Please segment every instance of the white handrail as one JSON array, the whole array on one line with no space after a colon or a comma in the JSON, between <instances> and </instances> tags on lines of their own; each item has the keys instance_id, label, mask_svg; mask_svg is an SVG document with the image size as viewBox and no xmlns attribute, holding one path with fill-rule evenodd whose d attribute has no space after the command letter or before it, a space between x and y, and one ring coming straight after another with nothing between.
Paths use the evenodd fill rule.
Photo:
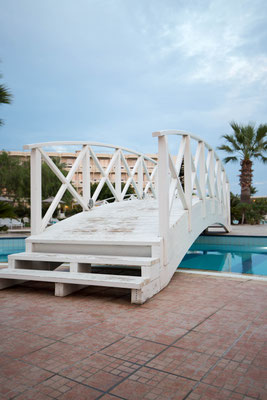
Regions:
<instances>
[{"instance_id":1,"label":"white handrail","mask_svg":"<svg viewBox=\"0 0 267 400\"><path fill-rule=\"evenodd\" d=\"M157 161L156 161L145 154L125 147L108 144L99 142L85 141L64 141L60 142L44 142L33 144L28 144L23 146L23 149L27 150L31 150L37 148L49 147L66 146L84 146L84 145L96 147L105 147L115 149L120 149L123 151L136 155L141 156L141 155L147 160L153 163L153 164L157 164Z\"/></svg>"}]
</instances>

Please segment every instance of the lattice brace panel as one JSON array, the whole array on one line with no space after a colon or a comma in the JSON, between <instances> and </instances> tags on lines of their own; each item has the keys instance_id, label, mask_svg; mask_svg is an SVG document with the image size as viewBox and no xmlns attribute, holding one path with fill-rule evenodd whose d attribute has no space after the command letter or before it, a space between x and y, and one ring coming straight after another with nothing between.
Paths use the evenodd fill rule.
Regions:
<instances>
[{"instance_id":1,"label":"lattice brace panel","mask_svg":"<svg viewBox=\"0 0 267 400\"><path fill-rule=\"evenodd\" d=\"M169 152L169 166L170 174L171 180L170 178L169 195L169 209L171 213L173 205L174 199L178 197L180 199L184 209L188 209L187 201L185 196L184 183L184 168L182 169L184 166L184 158L186 141L185 137L182 137L178 149L178 153L175 160Z\"/></svg>"},{"instance_id":2,"label":"lattice brace panel","mask_svg":"<svg viewBox=\"0 0 267 400\"><path fill-rule=\"evenodd\" d=\"M166 131L153 132L153 136L158 138L159 160L158 166L159 172L159 220L160 234L163 238L167 238L170 227L170 217L176 203L174 199L179 199L184 210L188 210L188 229L191 230L191 222L192 207L194 199L201 200L202 208L202 216L205 217L207 212L206 205L208 199L212 199L211 205L212 207L211 211L215 214L215 200L218 200L219 212L226 212L229 220L229 183L224 169L218 157L214 151L205 141L198 137L183 131L170 130ZM180 137L179 151L175 159L169 152L168 140L169 136L176 137ZM183 165L184 172L184 180L182 183L180 173Z\"/></svg>"},{"instance_id":3,"label":"lattice brace panel","mask_svg":"<svg viewBox=\"0 0 267 400\"><path fill-rule=\"evenodd\" d=\"M72 180L75 173L78 169L83 160L86 155L87 151L87 146L85 146L80 152L74 163L71 168L66 177L62 173L55 164L54 162L45 151L41 148L35 149L41 153L42 158L58 178L62 184L55 196L52 202L43 218L41 222L41 231L43 231L46 227L64 194L67 189L76 201L82 206L84 210L88 210L88 204L84 199L74 188L71 183Z\"/></svg>"},{"instance_id":4,"label":"lattice brace panel","mask_svg":"<svg viewBox=\"0 0 267 400\"><path fill-rule=\"evenodd\" d=\"M112 197L109 200L121 201L128 197L127 193L130 186L134 190L134 194L138 199L142 199L149 193L154 197L156 197L156 193L155 186L157 163L144 155L135 153L133 154L126 152L121 148L116 148L107 167L105 168L101 165L100 161L92 147L90 147L89 151L91 159L91 165L94 164L101 176L100 180L92 197L94 204L97 200L101 191L106 183L110 189Z\"/></svg>"},{"instance_id":5,"label":"lattice brace panel","mask_svg":"<svg viewBox=\"0 0 267 400\"><path fill-rule=\"evenodd\" d=\"M85 211L89 211L96 203L105 184L107 185L111 193L111 201L121 201L129 196L127 192L130 186L134 189L134 194L135 198L142 199L148 195L156 198L157 161L141 153L125 148L112 145L95 142L51 142L26 145L23 147L31 151L31 212L32 234L36 234L44 230L67 189L76 201ZM61 183L60 187L52 201L44 217L42 219L42 172L42 161L46 163L57 177ZM53 160L44 149L58 146L61 148L67 146L78 147L82 149L76 153L76 159L65 177ZM97 183L92 194L92 182ZM76 190L72 184L78 185ZM103 151L98 153L99 148Z\"/></svg>"}]
</instances>

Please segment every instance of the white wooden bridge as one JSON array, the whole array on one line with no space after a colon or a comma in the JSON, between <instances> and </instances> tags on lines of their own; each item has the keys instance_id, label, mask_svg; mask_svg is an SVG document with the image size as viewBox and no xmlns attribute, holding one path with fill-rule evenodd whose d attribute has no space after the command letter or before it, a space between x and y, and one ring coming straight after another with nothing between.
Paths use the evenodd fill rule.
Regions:
<instances>
[{"instance_id":1,"label":"white wooden bridge","mask_svg":"<svg viewBox=\"0 0 267 400\"><path fill-rule=\"evenodd\" d=\"M182 259L196 238L209 226L215 223L222 225L229 231L230 227L230 199L229 183L222 164L214 150L200 138L182 131L171 130L152 133L158 141L158 162L142 154L122 147L92 142L59 142L28 145L24 147L31 150L31 235L26 241L26 252L9 256L8 268L0 270L0 289L29 280L55 282L55 296L65 296L88 285L125 288L131 289L133 303L143 303L168 284ZM60 188L44 217L42 219L41 162L46 162L62 183ZM44 149L50 146L68 146L80 146L81 150L73 166L66 177L59 170ZM48 223L67 189L83 208L82 212L47 228ZM114 202L96 207L97 198L106 182L114 197ZM102 177L92 197L90 191L90 167L93 162L99 170ZM114 152L107 169L102 168L95 151L100 148ZM70 183L80 165L82 166L83 180L82 194L78 193ZM171 154L168 147L168 137L176 140L176 158ZM131 170L125 158L125 154L133 154L137 157L135 165ZM134 188L135 197L126 202L126 194L130 185ZM121 179L122 171L126 171L128 178L123 189ZM184 168L183 182L181 182L180 173L182 164ZM113 185L110 178L111 173L115 174L115 184ZM149 162L154 168L148 168Z\"/></svg>"}]
</instances>

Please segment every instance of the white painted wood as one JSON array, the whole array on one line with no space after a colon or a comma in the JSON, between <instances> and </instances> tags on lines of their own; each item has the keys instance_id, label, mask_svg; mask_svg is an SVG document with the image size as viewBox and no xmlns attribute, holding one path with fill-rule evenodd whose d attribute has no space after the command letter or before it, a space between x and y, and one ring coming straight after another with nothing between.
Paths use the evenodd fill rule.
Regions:
<instances>
[{"instance_id":1,"label":"white painted wood","mask_svg":"<svg viewBox=\"0 0 267 400\"><path fill-rule=\"evenodd\" d=\"M130 150L128 151L138 157L133 168L129 168L124 153L127 149L118 146L98 144L94 142L74 142L83 146L74 166L65 179L44 151L45 143L27 147L42 153L44 159L61 181L62 185L51 206L50 211L55 207L66 190L71 190L71 176L82 161L85 182L90 181L90 160L87 154L103 176L92 199L96 200L106 181L117 202L92 209L70 218L31 236L27 241L27 252L11 256L9 260L9 269L0 271L0 279L51 281L56 283L55 291L57 295L63 296L71 293L82 285L94 285L116 287L124 287L132 289L132 302L141 304L168 284L180 261L197 236L211 224L218 223L229 229L230 225L229 186L225 171L213 149L201 139L186 132L172 130L157 132L152 135L158 138L159 154L159 165L153 160L154 168L151 174L148 170L146 163L151 158ZM91 265L107 265L140 267L142 276L138 277L97 274L93 274ZM107 168L102 167L92 147L98 145L114 149L114 153ZM182 137L175 163L168 149L167 135L176 135ZM79 203L86 209L90 193L84 182L83 199L74 189L72 193ZM123 201L129 185L133 186L139 200ZM47 270L47 264L52 268L66 262L70 262L70 272L54 271ZM124 165L128 177L125 188L121 192L121 171ZM181 184L179 174L184 159L184 190ZM194 159L192 155L191 141L197 141L197 149ZM115 189L111 183L110 173L115 170ZM140 201L143 197L143 191L146 196L145 200ZM39 266L46 270L36 270ZM154 199L158 193L158 202Z\"/></svg>"},{"instance_id":2,"label":"white painted wood","mask_svg":"<svg viewBox=\"0 0 267 400\"><path fill-rule=\"evenodd\" d=\"M84 202L82 198L73 187L67 179L56 166L48 155L40 148L39 150L41 153L44 159L48 165L55 174L63 184L65 184L70 192L73 196L84 209L88 210L88 207Z\"/></svg>"},{"instance_id":3,"label":"white painted wood","mask_svg":"<svg viewBox=\"0 0 267 400\"><path fill-rule=\"evenodd\" d=\"M42 209L42 193L41 188L42 184L41 175L42 177L41 170L41 154L37 148L31 150L31 235L37 234L41 231Z\"/></svg>"},{"instance_id":4,"label":"white painted wood","mask_svg":"<svg viewBox=\"0 0 267 400\"><path fill-rule=\"evenodd\" d=\"M118 155L115 166L115 188L117 195L117 199L118 197L119 201L122 201L122 196L121 173L121 152L122 151L118 150Z\"/></svg>"},{"instance_id":5,"label":"white painted wood","mask_svg":"<svg viewBox=\"0 0 267 400\"><path fill-rule=\"evenodd\" d=\"M191 223L192 203L192 160L191 153L190 140L190 136L186 136L185 141L184 163L184 177L185 195L188 212L188 230L191 231L192 227Z\"/></svg>"},{"instance_id":6,"label":"white painted wood","mask_svg":"<svg viewBox=\"0 0 267 400\"><path fill-rule=\"evenodd\" d=\"M88 205L90 197L91 197L91 193L90 182L91 184L90 175L90 157L89 148L86 144L85 146L84 144L83 149L85 149L85 153L82 161L82 165L83 187L83 197L84 203ZM85 211L86 211L84 208L82 209Z\"/></svg>"},{"instance_id":7,"label":"white painted wood","mask_svg":"<svg viewBox=\"0 0 267 400\"><path fill-rule=\"evenodd\" d=\"M143 181L144 181L143 177L144 173L143 170L143 166L144 160L142 156L140 156L140 162L138 166L138 172L137 179L138 177L138 182L137 187L138 185L138 190L141 196L142 196L143 192Z\"/></svg>"},{"instance_id":8,"label":"white painted wood","mask_svg":"<svg viewBox=\"0 0 267 400\"><path fill-rule=\"evenodd\" d=\"M45 142L41 143L24 145L22 149L29 150L39 148L49 147L53 147L60 146L58 147L67 146L83 146L87 145L91 147L93 146L96 147L103 147L115 149L119 149L122 151L133 154L138 156L142 155L145 159L151 162L156 165L158 163L157 162L145 154L140 152L135 151L131 149L121 146L120 146L98 142L86 141L61 141L59 142L55 141L53 142Z\"/></svg>"},{"instance_id":9,"label":"white painted wood","mask_svg":"<svg viewBox=\"0 0 267 400\"><path fill-rule=\"evenodd\" d=\"M55 296L60 297L64 297L70 294L81 290L87 287L86 285L69 284L65 283L57 283L56 281L55 286Z\"/></svg>"},{"instance_id":10,"label":"white painted wood","mask_svg":"<svg viewBox=\"0 0 267 400\"><path fill-rule=\"evenodd\" d=\"M13 279L37 281L52 282L66 283L87 285L102 286L110 287L129 288L139 289L148 283L148 280L142 277L138 277L121 275L107 275L103 274L81 273L74 273L58 271L28 270L24 269L14 270L6 269L2 269L0 272L0 278L9 279Z\"/></svg>"},{"instance_id":11,"label":"white painted wood","mask_svg":"<svg viewBox=\"0 0 267 400\"><path fill-rule=\"evenodd\" d=\"M170 219L169 210L169 155L167 139L164 135L158 139L158 172L159 192L158 196L159 208L159 235L163 238L164 246L164 258L163 262L166 264L168 259L167 250L167 246L166 246L168 239Z\"/></svg>"},{"instance_id":12,"label":"white painted wood","mask_svg":"<svg viewBox=\"0 0 267 400\"><path fill-rule=\"evenodd\" d=\"M202 194L202 217L205 218L206 214L206 172L205 153L205 147L204 142L200 142L199 145L200 149L199 160L199 173L200 187Z\"/></svg>"},{"instance_id":13,"label":"white painted wood","mask_svg":"<svg viewBox=\"0 0 267 400\"><path fill-rule=\"evenodd\" d=\"M109 256L105 256L74 254L47 253L28 253L24 252L22 253L17 253L9 256L9 260L16 260L37 261L54 262L58 262L65 263L63 262L78 263L90 264L103 265L114 265L137 266L142 266L140 265L148 266L156 264L160 260L155 257L137 257ZM76 268L73 264L73 271L77 270L77 265Z\"/></svg>"}]
</instances>

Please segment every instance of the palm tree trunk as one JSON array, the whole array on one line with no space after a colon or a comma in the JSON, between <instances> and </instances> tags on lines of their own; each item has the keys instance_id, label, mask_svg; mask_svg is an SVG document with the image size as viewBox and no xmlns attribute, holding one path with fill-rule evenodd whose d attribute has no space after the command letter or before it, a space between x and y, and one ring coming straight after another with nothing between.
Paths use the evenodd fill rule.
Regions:
<instances>
[{"instance_id":1,"label":"palm tree trunk","mask_svg":"<svg viewBox=\"0 0 267 400\"><path fill-rule=\"evenodd\" d=\"M250 203L251 201L250 197L251 193L250 193L252 181L252 175L253 177L252 170L252 161L248 159L244 159L243 161L242 159L240 163L241 167L240 172L242 173L238 176L240 176L241 196L241 202L246 203Z\"/></svg>"}]
</instances>

